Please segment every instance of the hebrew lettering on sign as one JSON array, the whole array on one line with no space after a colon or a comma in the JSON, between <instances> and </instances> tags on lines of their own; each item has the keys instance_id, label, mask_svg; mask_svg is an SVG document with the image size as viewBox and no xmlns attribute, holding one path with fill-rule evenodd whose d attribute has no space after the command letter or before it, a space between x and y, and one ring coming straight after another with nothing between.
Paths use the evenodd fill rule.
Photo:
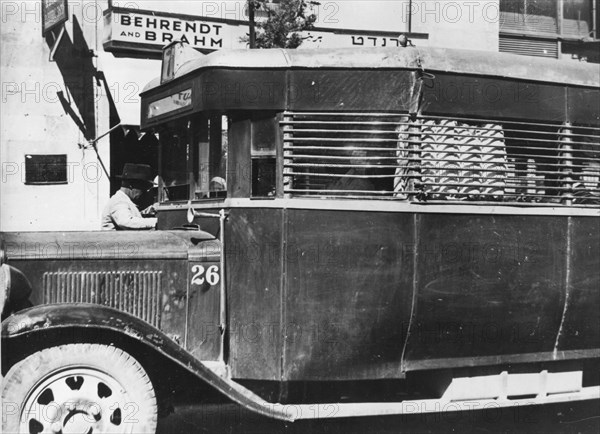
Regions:
<instances>
[{"instance_id":1,"label":"hebrew lettering on sign","mask_svg":"<svg viewBox=\"0 0 600 434\"><path fill-rule=\"evenodd\" d=\"M352 44L355 45L364 45L364 38L361 36L352 36ZM357 41L359 42L356 42Z\"/></svg>"}]
</instances>

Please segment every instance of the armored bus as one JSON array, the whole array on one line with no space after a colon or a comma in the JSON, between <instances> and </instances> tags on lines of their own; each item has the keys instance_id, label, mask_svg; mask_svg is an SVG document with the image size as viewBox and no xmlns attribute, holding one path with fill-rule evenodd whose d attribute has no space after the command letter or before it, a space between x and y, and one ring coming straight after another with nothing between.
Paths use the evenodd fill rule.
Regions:
<instances>
[{"instance_id":1,"label":"armored bus","mask_svg":"<svg viewBox=\"0 0 600 434\"><path fill-rule=\"evenodd\" d=\"M600 85L596 65L495 53L408 47L404 48L221 51L182 62L170 58L164 74L142 92L142 129L159 138L158 230L152 231L2 233L1 285L3 290L2 356L5 432L60 432L75 427L94 432L152 432L174 393L200 403L233 402L261 415L286 420L387 415L438 411L449 404L455 410L596 399L600 398L600 108Z\"/></svg>"}]
</instances>

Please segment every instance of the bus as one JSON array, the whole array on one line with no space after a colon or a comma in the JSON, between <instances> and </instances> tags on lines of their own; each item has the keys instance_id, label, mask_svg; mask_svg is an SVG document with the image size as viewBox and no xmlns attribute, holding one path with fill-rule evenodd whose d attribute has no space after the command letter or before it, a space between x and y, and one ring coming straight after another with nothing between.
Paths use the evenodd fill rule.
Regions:
<instances>
[{"instance_id":1,"label":"bus","mask_svg":"<svg viewBox=\"0 0 600 434\"><path fill-rule=\"evenodd\" d=\"M597 65L496 53L416 47L394 48L294 50L225 50L181 60L164 59L174 70L150 83L141 94L142 130L158 139L158 225L155 231L42 232L2 233L0 286L3 294L2 357L5 432L58 432L70 422L93 432L155 432L157 422L179 398L202 404L233 402L265 417L287 420L380 416L600 399L600 88Z\"/></svg>"}]
</instances>

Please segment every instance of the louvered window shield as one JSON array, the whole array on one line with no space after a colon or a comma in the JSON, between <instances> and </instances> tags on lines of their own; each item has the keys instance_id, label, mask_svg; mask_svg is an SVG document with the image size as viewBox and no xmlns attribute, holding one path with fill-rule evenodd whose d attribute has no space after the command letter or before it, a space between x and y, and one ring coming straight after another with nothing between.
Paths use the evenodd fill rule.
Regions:
<instances>
[{"instance_id":1,"label":"louvered window shield","mask_svg":"<svg viewBox=\"0 0 600 434\"><path fill-rule=\"evenodd\" d=\"M532 56L554 58L558 58L558 44L557 40L550 40L534 38L504 35L500 35L499 40L499 51L509 53Z\"/></svg>"},{"instance_id":2,"label":"louvered window shield","mask_svg":"<svg viewBox=\"0 0 600 434\"><path fill-rule=\"evenodd\" d=\"M284 193L289 197L329 197L374 199L437 203L517 204L524 206L569 206L600 207L600 128L595 126L472 119L440 116L420 116L413 119L403 113L330 113L286 112L281 123L284 135Z\"/></svg>"}]
</instances>

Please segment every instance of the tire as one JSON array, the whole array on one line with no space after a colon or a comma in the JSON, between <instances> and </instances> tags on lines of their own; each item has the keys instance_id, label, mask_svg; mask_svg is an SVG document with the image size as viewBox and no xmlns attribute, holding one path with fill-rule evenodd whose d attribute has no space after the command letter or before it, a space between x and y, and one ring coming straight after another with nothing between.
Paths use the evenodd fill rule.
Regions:
<instances>
[{"instance_id":1,"label":"tire","mask_svg":"<svg viewBox=\"0 0 600 434\"><path fill-rule=\"evenodd\" d=\"M140 364L130 355L115 347L96 344L69 344L42 350L31 355L13 366L3 380L2 389L3 417L2 432L6 434L53 432L66 434L72 432L117 433L155 433L157 421L157 405L154 390L149 378Z\"/></svg>"}]
</instances>

